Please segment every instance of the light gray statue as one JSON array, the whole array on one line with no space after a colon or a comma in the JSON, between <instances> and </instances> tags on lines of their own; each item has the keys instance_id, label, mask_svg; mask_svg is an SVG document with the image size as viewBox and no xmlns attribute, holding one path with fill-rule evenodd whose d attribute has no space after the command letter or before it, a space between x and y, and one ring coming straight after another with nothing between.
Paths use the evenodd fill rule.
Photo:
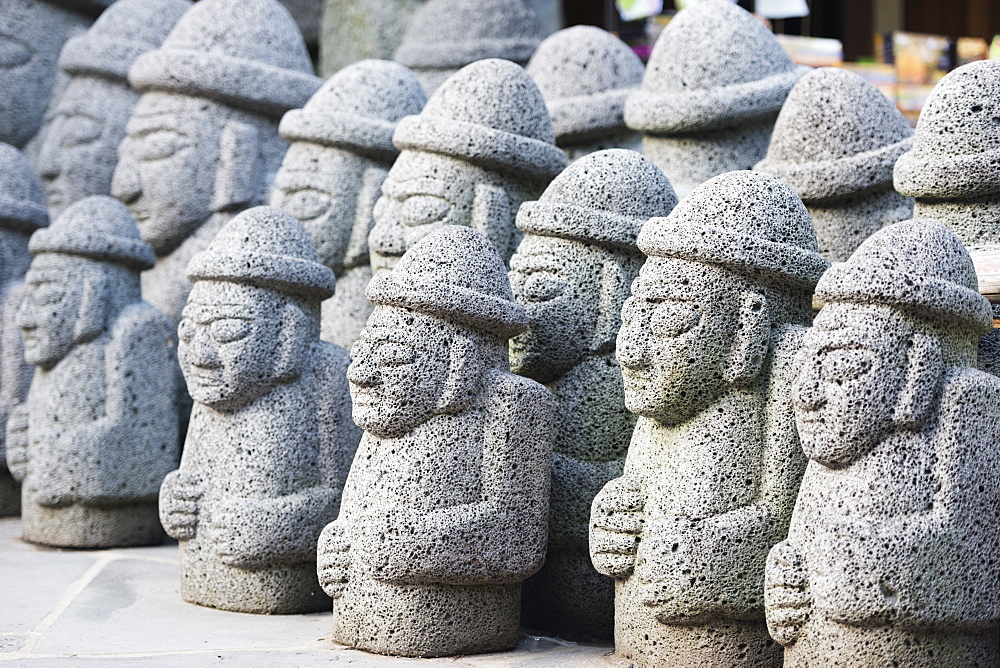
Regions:
<instances>
[{"instance_id":1,"label":"light gray statue","mask_svg":"<svg viewBox=\"0 0 1000 668\"><path fill-rule=\"evenodd\" d=\"M819 668L838 666L903 666L915 668L958 668L1000 665L1000 604L995 591L1000 572L1000 489L996 482L1000 425L1000 379L975 369L978 336L992 327L991 305L977 293L975 270L959 239L937 222L916 219L891 226L870 237L845 264L830 269L815 289L825 304L805 338L792 395L801 444L809 460L786 542L774 546L767 560L765 604L771 635L785 646L785 666Z\"/></svg>"},{"instance_id":2,"label":"light gray statue","mask_svg":"<svg viewBox=\"0 0 1000 668\"><path fill-rule=\"evenodd\" d=\"M777 39L748 12L726 0L705 0L679 12L661 33L650 56L641 90L630 94L625 105L626 126L644 134L643 152L667 175L680 198L713 176L730 171L750 169L765 156L776 117L792 86L811 69L795 66Z\"/></svg>"},{"instance_id":3,"label":"light gray statue","mask_svg":"<svg viewBox=\"0 0 1000 668\"><path fill-rule=\"evenodd\" d=\"M590 511L593 498L609 480L620 477L636 417L625 408L621 371L615 359L615 345L621 309L644 258L634 243L642 225L648 218L668 215L677 201L669 182L653 164L634 151L615 149L591 153L577 161L553 181L539 201L522 205L516 222L525 235L511 261L510 280L515 297L527 313L529 328L511 339L509 347L511 371L547 384L557 404L553 461L548 550L543 569L525 583L522 617L527 625L566 637L607 640L613 636L614 583L592 567L588 546Z\"/></svg>"},{"instance_id":4,"label":"light gray statue","mask_svg":"<svg viewBox=\"0 0 1000 668\"><path fill-rule=\"evenodd\" d=\"M513 298L503 263L487 239L466 227L450 226L427 237L410 250L391 273L375 276L367 291L376 307L354 349L349 374L354 420L365 432L347 480L339 518L325 528L318 544L319 577L326 592L333 597L334 641L381 654L430 657L512 649L517 643L521 581L539 569L544 559L548 508L553 406L543 386L508 372L507 339L525 327L525 313Z\"/></svg>"},{"instance_id":5,"label":"light gray statue","mask_svg":"<svg viewBox=\"0 0 1000 668\"><path fill-rule=\"evenodd\" d=\"M23 334L25 360L36 367L26 401L13 409L7 427L7 465L22 485L22 530L25 541L61 547L96 548L157 544L163 537L156 506L158 486L177 461L177 417L174 402L173 337L168 320L140 298L139 272L152 266L155 254L140 238L134 222L122 204L108 196L93 196L73 205L49 228L35 232L29 246L35 256L25 278L24 296L16 317Z\"/></svg>"},{"instance_id":6,"label":"light gray statue","mask_svg":"<svg viewBox=\"0 0 1000 668\"><path fill-rule=\"evenodd\" d=\"M806 205L814 222L820 252L832 262L844 262L866 238L884 226L911 218L914 201L895 192L892 183L893 167L898 157L913 146L913 133L904 117L879 90L856 74L840 68L825 67L813 71L798 81L790 93L777 118L767 155L754 168L778 177L793 188Z\"/></svg>"},{"instance_id":7,"label":"light gray statue","mask_svg":"<svg viewBox=\"0 0 1000 668\"><path fill-rule=\"evenodd\" d=\"M624 125L624 106L627 95L642 84L644 64L631 48L609 32L592 26L574 26L551 35L541 43L526 67L527 72L539 87L551 116L557 144L565 151L571 161L598 150L617 147L640 151L641 136Z\"/></svg>"},{"instance_id":8,"label":"light gray statue","mask_svg":"<svg viewBox=\"0 0 1000 668\"><path fill-rule=\"evenodd\" d=\"M86 34L70 39L63 48L59 61L62 72L69 77L69 84L61 94L47 123L36 164L36 170L45 188L50 215L56 217L71 204L90 195L110 194L113 171L118 160L118 147L125 135L126 124L139 96L129 87L127 79L128 70L135 58L158 47L179 18L193 4L188 0L119 0L103 13Z\"/></svg>"},{"instance_id":9,"label":"light gray statue","mask_svg":"<svg viewBox=\"0 0 1000 668\"><path fill-rule=\"evenodd\" d=\"M413 70L429 95L434 93L441 84L457 71L478 60L494 58L509 60L522 66L526 64L544 36L541 25L532 9L522 0L430 0L416 11L393 58Z\"/></svg>"},{"instance_id":10,"label":"light gray statue","mask_svg":"<svg viewBox=\"0 0 1000 668\"><path fill-rule=\"evenodd\" d=\"M129 207L144 238L158 255L156 267L143 274L143 296L176 323L191 287L184 272L192 256L205 249L220 228L239 211L265 200L288 144L278 135L278 121L288 109L301 107L322 83L315 76L302 38L290 15L277 0L202 0L185 13L158 50L139 56L129 71L129 83L142 94L129 121L112 184L112 193Z\"/></svg>"},{"instance_id":11,"label":"light gray statue","mask_svg":"<svg viewBox=\"0 0 1000 668\"><path fill-rule=\"evenodd\" d=\"M607 483L593 502L590 547L596 569L616 579L615 651L641 666L780 667L781 648L768 637L763 610L763 569L769 549L785 537L804 465L790 405L791 367L805 327L811 320L812 288L829 263L818 254L809 214L790 188L770 175L739 170L712 178L681 201L667 218L653 218L643 226L637 245L648 257L623 308L616 350L624 381L626 407L639 416L626 459L624 475Z\"/></svg>"},{"instance_id":12,"label":"light gray statue","mask_svg":"<svg viewBox=\"0 0 1000 668\"><path fill-rule=\"evenodd\" d=\"M337 274L336 294L323 305L321 337L350 350L373 309L364 292L372 274L368 251L368 235L372 227L374 206L381 193L381 185L399 152L392 143L393 132L400 117L419 113L427 99L415 76L401 65L389 61L367 60L348 66L327 81L302 109L290 110L281 121L280 133L291 144L275 180L275 189L271 197L272 206L285 209L303 223L318 248L320 260Z\"/></svg>"},{"instance_id":13,"label":"light gray statue","mask_svg":"<svg viewBox=\"0 0 1000 668\"><path fill-rule=\"evenodd\" d=\"M319 262L315 248L301 225L291 215L266 206L245 211L225 226L207 250L194 257L187 271L194 284L178 330L180 365L195 403L180 468L167 476L160 491L160 516L167 533L181 542L181 596L191 603L240 612L280 614L314 611L330 606L317 581L315 544L324 525L337 515L341 490L361 433L351 421L346 375L349 357L345 350L319 340L320 302L334 292L334 274Z\"/></svg>"},{"instance_id":14,"label":"light gray statue","mask_svg":"<svg viewBox=\"0 0 1000 668\"><path fill-rule=\"evenodd\" d=\"M6 144L0 144L0 518L19 514L21 499L20 487L7 468L4 446L8 417L13 408L24 401L31 381L33 367L25 362L20 331L15 316L23 294L23 278L31 259L27 244L32 232L48 225L49 219L31 168L19 150Z\"/></svg>"},{"instance_id":15,"label":"light gray statue","mask_svg":"<svg viewBox=\"0 0 1000 668\"><path fill-rule=\"evenodd\" d=\"M520 238L514 219L521 202L537 199L553 177L566 166L566 155L555 145L552 126L539 90L522 68L505 60L491 59L472 63L454 75L432 96L420 114L400 120L392 141L402 151L383 184L382 195L374 210L375 225L368 239L372 269L376 273L390 271L402 255L423 237L445 225L463 225L481 232L492 242L504 260L509 259Z\"/></svg>"}]
</instances>

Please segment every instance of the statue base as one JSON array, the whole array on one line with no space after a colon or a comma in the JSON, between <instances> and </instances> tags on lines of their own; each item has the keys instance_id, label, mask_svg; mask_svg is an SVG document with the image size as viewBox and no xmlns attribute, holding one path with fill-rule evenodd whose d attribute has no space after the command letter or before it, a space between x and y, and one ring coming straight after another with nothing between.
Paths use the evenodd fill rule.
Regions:
<instances>
[{"instance_id":1,"label":"statue base","mask_svg":"<svg viewBox=\"0 0 1000 668\"><path fill-rule=\"evenodd\" d=\"M55 547L80 548L91 549L159 545L165 536L160 524L156 502L142 503L105 507L74 505L63 507L43 507L26 498L22 506L22 537L26 542Z\"/></svg>"}]
</instances>

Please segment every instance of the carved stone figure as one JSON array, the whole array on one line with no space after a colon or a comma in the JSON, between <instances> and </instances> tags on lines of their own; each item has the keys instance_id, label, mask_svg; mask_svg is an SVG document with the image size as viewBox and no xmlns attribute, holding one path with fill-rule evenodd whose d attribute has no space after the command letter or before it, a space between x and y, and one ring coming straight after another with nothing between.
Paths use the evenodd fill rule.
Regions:
<instances>
[{"instance_id":1,"label":"carved stone figure","mask_svg":"<svg viewBox=\"0 0 1000 668\"><path fill-rule=\"evenodd\" d=\"M763 572L768 549L785 537L804 464L789 400L792 361L811 316L812 288L829 263L818 254L811 222L805 207L786 184L767 174L742 171L716 176L683 199L667 218L653 218L643 226L637 244L648 257L624 306L616 350L624 381L626 408L639 416L621 477L610 481L593 500L590 547L595 568L616 579L615 651L642 666L780 666L781 650L768 636L763 611Z\"/></svg>"},{"instance_id":2,"label":"carved stone figure","mask_svg":"<svg viewBox=\"0 0 1000 668\"><path fill-rule=\"evenodd\" d=\"M142 94L129 121L112 184L112 193L127 205L137 221L141 234L157 253L157 266L142 275L144 298L177 323L191 285L185 277L185 269L192 256L205 249L220 228L238 212L265 199L288 144L278 134L278 121L288 109L301 107L322 83L314 75L303 40L290 15L277 0L201 0L185 13L158 50L139 56L129 71L129 83Z\"/></svg>"},{"instance_id":3,"label":"carved stone figure","mask_svg":"<svg viewBox=\"0 0 1000 668\"><path fill-rule=\"evenodd\" d=\"M127 76L130 65L139 56L158 47L179 18L193 4L188 0L120 0L103 13L86 34L70 39L63 48L59 61L60 68L69 79L69 84L60 96L47 123L36 165L37 172L44 185L51 216L56 217L71 204L90 195L110 194L112 177L118 158L118 147L125 135L125 127L139 96L128 85Z\"/></svg>"},{"instance_id":4,"label":"carved stone figure","mask_svg":"<svg viewBox=\"0 0 1000 668\"><path fill-rule=\"evenodd\" d=\"M94 196L72 205L50 228L34 233L29 246L35 256L25 279L24 297L16 317L23 334L25 360L36 367L26 401L14 408L7 425L7 462L11 472L22 484L22 530L25 541L61 547L94 548L155 544L164 537L157 517L156 494L163 477L177 464L177 417L173 397L173 336L167 319L140 298L139 272L152 266L155 254L140 238L134 222L122 204L108 196Z\"/></svg>"},{"instance_id":5,"label":"carved stone figure","mask_svg":"<svg viewBox=\"0 0 1000 668\"><path fill-rule=\"evenodd\" d=\"M995 482L997 435L1000 431L1000 379L975 369L978 336L992 327L991 305L977 293L974 267L958 238L937 222L916 219L890 226L867 239L847 262L825 273L815 292L826 303L806 337L791 395L803 449L809 460L787 540L773 547L767 561L765 603L772 636L785 646L785 666L905 666L917 668L1000 665L1000 604L995 593L1000 570L1000 491Z\"/></svg>"},{"instance_id":6,"label":"carved stone figure","mask_svg":"<svg viewBox=\"0 0 1000 668\"><path fill-rule=\"evenodd\" d=\"M539 87L551 116L557 144L564 149L571 161L595 151L616 147L640 151L641 136L625 127L624 108L626 95L642 83L644 64L629 46L607 31L590 26L575 26L555 33L541 43L525 69Z\"/></svg>"},{"instance_id":7,"label":"carved stone figure","mask_svg":"<svg viewBox=\"0 0 1000 668\"><path fill-rule=\"evenodd\" d=\"M525 583L522 616L528 626L574 638L611 639L613 629L614 583L591 566L588 544L591 502L607 481L620 476L636 418L625 408L621 372L614 355L622 305L644 259L635 244L641 226L650 217L667 216L677 202L669 182L655 166L636 152L614 149L590 154L578 160L552 182L539 201L521 205L516 224L526 235L511 260L510 280L515 297L527 313L529 328L511 339L509 347L510 370L546 384L555 397L557 407L554 444L548 551L543 569Z\"/></svg>"},{"instance_id":8,"label":"carved stone figure","mask_svg":"<svg viewBox=\"0 0 1000 668\"><path fill-rule=\"evenodd\" d=\"M721 173L751 168L765 156L776 117L791 88L811 68L795 66L775 37L745 10L726 0L705 0L679 12L661 33L650 57L641 89L628 96L625 108L626 126L644 134L643 151L668 177L681 198L700 184Z\"/></svg>"},{"instance_id":9,"label":"carved stone figure","mask_svg":"<svg viewBox=\"0 0 1000 668\"><path fill-rule=\"evenodd\" d=\"M441 84L459 70L475 61L494 58L512 61L523 67L544 37L541 26L535 14L523 0L430 0L416 11L399 47L392 58L413 70L429 95L434 93Z\"/></svg>"},{"instance_id":10,"label":"carved stone figure","mask_svg":"<svg viewBox=\"0 0 1000 668\"><path fill-rule=\"evenodd\" d=\"M374 210L375 224L368 241L373 272L389 271L409 248L429 233L447 225L463 225L481 232L494 244L503 259L508 260L521 236L515 226L515 215L522 202L537 199L553 177L566 166L566 155L555 145L551 122L538 88L520 66L504 60L492 59L471 63L453 76L432 96L420 115L402 118L392 139L401 152L383 184L382 195Z\"/></svg>"},{"instance_id":11,"label":"carved stone figure","mask_svg":"<svg viewBox=\"0 0 1000 668\"><path fill-rule=\"evenodd\" d=\"M194 404L180 468L166 476L160 494L160 518L168 534L180 541L182 598L192 603L239 612L280 614L321 610L330 606L317 581L315 544L324 525L337 515L341 490L361 433L351 421L346 371L350 359L346 351L319 339L320 302L332 294L335 281L332 271L320 263L315 248L301 225L287 213L264 206L244 211L223 228L207 250L194 257L187 271L194 284L178 330L180 363Z\"/></svg>"},{"instance_id":12,"label":"carved stone figure","mask_svg":"<svg viewBox=\"0 0 1000 668\"><path fill-rule=\"evenodd\" d=\"M19 150L6 144L0 144L0 518L19 514L21 499L20 487L7 468L4 445L7 421L12 409L25 400L34 367L25 362L20 330L14 316L20 304L23 291L22 280L30 262L28 242L32 232L48 225L49 219L31 168Z\"/></svg>"},{"instance_id":13,"label":"carved stone figure","mask_svg":"<svg viewBox=\"0 0 1000 668\"><path fill-rule=\"evenodd\" d=\"M339 518L325 528L318 544L320 582L333 599L334 641L381 654L430 657L512 649L517 641L521 582L540 568L545 555L553 408L548 392L539 384L508 372L507 339L525 328L525 313L513 298L503 263L487 239L466 227L448 226L425 238L405 255L392 273L374 276L367 293L376 307L354 349L349 374L354 420L365 432L347 481Z\"/></svg>"},{"instance_id":14,"label":"carved stone figure","mask_svg":"<svg viewBox=\"0 0 1000 668\"><path fill-rule=\"evenodd\" d=\"M323 305L321 337L350 350L373 308L364 293L372 274L368 251L368 235L372 227L374 205L381 193L381 185L399 152L392 143L393 132L400 117L419 113L427 99L418 81L404 66L389 61L367 60L348 66L327 81L302 109L289 111L280 123L280 133L291 144L275 180L271 204L292 214L303 223L318 248L320 260L337 274L336 294Z\"/></svg>"},{"instance_id":15,"label":"carved stone figure","mask_svg":"<svg viewBox=\"0 0 1000 668\"><path fill-rule=\"evenodd\" d=\"M879 90L856 74L843 69L823 67L805 76L792 89L778 116L767 155L754 169L775 175L791 186L805 203L814 222L820 252L832 262L844 262L866 238L884 226L911 218L914 201L895 192L892 183L893 167L898 157L913 146L912 132L905 118Z\"/></svg>"}]
</instances>

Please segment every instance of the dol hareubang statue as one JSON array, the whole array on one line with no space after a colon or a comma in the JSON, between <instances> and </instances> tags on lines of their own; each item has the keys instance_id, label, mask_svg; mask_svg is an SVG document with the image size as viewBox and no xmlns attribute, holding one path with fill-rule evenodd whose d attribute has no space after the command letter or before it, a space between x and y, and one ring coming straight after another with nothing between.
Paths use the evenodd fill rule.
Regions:
<instances>
[{"instance_id":1,"label":"dol hareubang statue","mask_svg":"<svg viewBox=\"0 0 1000 668\"><path fill-rule=\"evenodd\" d=\"M958 668L1000 665L1000 604L995 593L1000 571L1000 488L996 485L997 438L1000 433L1000 379L975 369L978 336L992 327L991 305L977 293L974 267L959 239L937 222L913 219L881 230L861 245L847 263L831 268L820 281L815 292L826 303L806 335L792 395L803 450L809 459L787 540L773 547L767 562L766 614L773 637L785 646L785 667L902 666L917 668Z\"/></svg>"},{"instance_id":2,"label":"dol hareubang statue","mask_svg":"<svg viewBox=\"0 0 1000 668\"><path fill-rule=\"evenodd\" d=\"M164 476L177 464L177 416L174 402L173 337L168 320L140 298L139 272L153 265L154 253L139 237L133 220L120 202L106 196L94 196L72 205L50 228L33 234L29 247L35 255L25 279L24 297L16 319L23 332L25 360L36 367L26 401L14 409L7 426L7 461L11 471L22 483L22 531L26 541L61 547L94 548L155 544L163 538L156 507L157 490Z\"/></svg>"},{"instance_id":3,"label":"dol hareubang statue","mask_svg":"<svg viewBox=\"0 0 1000 668\"><path fill-rule=\"evenodd\" d=\"M319 575L325 591L334 598L334 640L376 653L428 657L510 649L517 643L521 581L539 569L545 554L553 409L547 390L533 381L513 375L508 371L507 338L525 328L524 311L513 299L503 263L489 241L470 229L451 225L425 238L404 256L392 273L374 277L367 292L376 307L354 348L349 371L354 421L366 431L348 477L339 518L325 528L318 544Z\"/></svg>"},{"instance_id":4,"label":"dol hareubang statue","mask_svg":"<svg viewBox=\"0 0 1000 668\"><path fill-rule=\"evenodd\" d=\"M181 543L181 595L189 602L233 611L276 614L320 610L330 605L317 583L315 544L321 530L336 515L342 487L360 434L351 420L346 376L349 357L345 350L319 340L320 303L332 294L335 281L332 271L319 262L315 248L301 224L288 214L265 206L244 211L223 228L207 250L193 258L187 276L195 282L178 329L180 362L194 405L180 468L166 477L160 493L160 517L167 532Z\"/></svg>"},{"instance_id":5,"label":"dol hareubang statue","mask_svg":"<svg viewBox=\"0 0 1000 668\"><path fill-rule=\"evenodd\" d=\"M653 218L643 226L637 245L648 257L623 308L616 350L624 381L626 408L640 416L626 457L624 475L607 483L593 502L590 547L596 569L616 579L616 650L641 666L744 666L756 668L780 665L780 648L768 637L763 611L763 570L768 550L785 536L804 464L789 401L790 369L805 326L810 323L812 288L829 263L818 254L811 221L804 206L787 185L768 175L745 171L726 173L708 181L682 200L667 218Z\"/></svg>"}]
</instances>

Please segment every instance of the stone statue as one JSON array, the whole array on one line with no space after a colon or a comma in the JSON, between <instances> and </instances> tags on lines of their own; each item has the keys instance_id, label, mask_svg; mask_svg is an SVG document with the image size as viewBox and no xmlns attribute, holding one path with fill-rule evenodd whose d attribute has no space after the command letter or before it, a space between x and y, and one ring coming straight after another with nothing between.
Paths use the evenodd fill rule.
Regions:
<instances>
[{"instance_id":1,"label":"stone statue","mask_svg":"<svg viewBox=\"0 0 1000 668\"><path fill-rule=\"evenodd\" d=\"M820 252L832 262L843 262L870 235L885 226L912 217L913 200L896 193L892 185L893 166L898 157L912 147L912 132L905 118L879 90L856 74L840 68L823 67L805 76L794 86L778 116L767 155L754 169L775 175L793 188L806 205L814 222Z\"/></svg>"},{"instance_id":2,"label":"stone statue","mask_svg":"<svg viewBox=\"0 0 1000 668\"><path fill-rule=\"evenodd\" d=\"M180 364L194 404L180 468L166 476L160 494L160 517L168 534L180 541L182 598L192 603L239 612L279 614L315 611L330 606L317 581L315 544L324 525L337 515L341 491L361 433L351 421L346 371L350 359L346 351L319 339L320 303L334 292L334 273L322 264L305 230L290 214L264 206L244 211L223 228L207 250L195 256L188 268L188 277L195 282L178 329Z\"/></svg>"},{"instance_id":3,"label":"stone statue","mask_svg":"<svg viewBox=\"0 0 1000 668\"><path fill-rule=\"evenodd\" d=\"M71 204L90 195L110 194L112 177L118 158L118 147L125 135L125 126L139 95L128 86L127 72L135 58L158 47L179 18L193 4L188 0L120 0L103 13L86 34L70 39L63 48L59 62L60 67L69 80L48 121L36 163L36 170L45 188L50 214L55 218Z\"/></svg>"},{"instance_id":4,"label":"stone statue","mask_svg":"<svg viewBox=\"0 0 1000 668\"><path fill-rule=\"evenodd\" d=\"M544 36L541 25L532 9L522 0L430 0L416 12L392 58L413 70L429 95L434 93L441 84L459 70L475 61L494 58L509 60L522 66L526 64Z\"/></svg>"},{"instance_id":5,"label":"stone statue","mask_svg":"<svg viewBox=\"0 0 1000 668\"><path fill-rule=\"evenodd\" d=\"M637 245L648 257L623 308L616 350L624 381L626 407L639 417L629 448L623 476L609 482L593 501L590 547L595 568L615 579L615 650L640 666L779 667L781 650L768 636L763 609L763 569L769 549L785 537L804 465L789 398L793 358L811 318L812 288L829 263L818 254L810 217L794 191L773 176L740 170L715 177L696 189L665 218L653 218L643 226Z\"/></svg>"},{"instance_id":6,"label":"stone statue","mask_svg":"<svg viewBox=\"0 0 1000 668\"><path fill-rule=\"evenodd\" d=\"M997 437L1000 432L1000 379L975 369L978 336L992 327L991 305L976 292L976 274L960 240L937 222L914 219L885 228L862 244L848 262L825 273L815 291L825 304L805 338L792 393L796 423L808 462L787 540L774 546L767 560L765 602L771 635L785 646L785 667L902 666L917 668L957 668L1000 665L1000 605L995 592L1000 573L1000 488L996 485Z\"/></svg>"},{"instance_id":7,"label":"stone statue","mask_svg":"<svg viewBox=\"0 0 1000 668\"><path fill-rule=\"evenodd\" d=\"M400 64L387 61L369 60L350 65L328 80L303 108L289 111L283 118L279 130L290 146L275 180L271 204L293 214L306 228L318 248L320 260L337 274L336 294L323 305L321 337L350 350L373 309L364 292L372 274L368 252L368 235L373 224L373 210L386 175L399 152L392 143L392 135L400 117L419 113L427 99L415 76Z\"/></svg>"},{"instance_id":8,"label":"stone statue","mask_svg":"<svg viewBox=\"0 0 1000 668\"><path fill-rule=\"evenodd\" d=\"M129 121L112 182L112 193L127 205L137 221L141 234L157 254L157 266L142 275L144 298L177 323L191 285L185 277L185 267L195 254L205 249L220 228L238 212L265 199L288 144L278 135L278 121L288 109L301 107L322 83L314 75L303 40L290 15L277 0L201 0L185 13L158 50L139 56L129 71L129 83L142 94Z\"/></svg>"},{"instance_id":9,"label":"stone statue","mask_svg":"<svg viewBox=\"0 0 1000 668\"><path fill-rule=\"evenodd\" d=\"M557 144L565 151L571 161L595 151L610 148L623 148L640 151L641 136L625 127L624 108L626 96L643 82L644 64L629 46L607 31L591 26L575 26L555 33L542 42L525 68L538 86L546 103L552 121Z\"/></svg>"},{"instance_id":10,"label":"stone statue","mask_svg":"<svg viewBox=\"0 0 1000 668\"><path fill-rule=\"evenodd\" d=\"M511 649L517 641L521 581L539 569L545 555L553 408L548 392L539 384L508 372L507 338L525 329L525 312L513 299L503 263L488 239L465 227L449 226L425 238L406 254L392 273L374 276L367 293L376 307L356 345L348 372L355 422L365 430L345 488L339 518L325 528L318 543L319 577L326 592L333 597L334 641L380 654L431 657Z\"/></svg>"},{"instance_id":11,"label":"stone statue","mask_svg":"<svg viewBox=\"0 0 1000 668\"><path fill-rule=\"evenodd\" d=\"M140 298L139 272L152 266L156 256L140 238L134 222L122 204L107 196L93 196L70 206L50 228L35 232L29 246L35 256L25 279L24 295L16 319L23 333L25 360L36 367L26 401L13 409L7 427L7 465L22 485L22 532L25 541L60 547L99 548L156 544L163 539L156 503L158 486L177 462L177 416L174 402L173 337L168 320Z\"/></svg>"},{"instance_id":12,"label":"stone statue","mask_svg":"<svg viewBox=\"0 0 1000 668\"><path fill-rule=\"evenodd\" d=\"M661 33L650 57L641 89L628 96L625 108L626 126L644 134L643 151L668 177L681 198L700 184L723 172L750 169L765 156L776 117L792 86L812 68L796 67L776 38L749 13L727 0L706 0L679 12Z\"/></svg>"},{"instance_id":13,"label":"stone statue","mask_svg":"<svg viewBox=\"0 0 1000 668\"><path fill-rule=\"evenodd\" d=\"M577 161L553 181L539 201L522 205L516 222L525 235L511 261L510 280L515 297L527 313L529 328L511 339L509 347L510 370L546 384L557 400L548 550L543 569L525 583L522 617L527 625L566 637L604 640L612 638L614 611L614 583L593 568L587 544L592 499L609 480L620 477L636 417L625 408L621 372L614 355L622 305L644 259L635 244L641 226L650 217L667 216L677 202L669 182L655 166L636 152L614 149L589 154Z\"/></svg>"},{"instance_id":14,"label":"stone statue","mask_svg":"<svg viewBox=\"0 0 1000 668\"><path fill-rule=\"evenodd\" d=\"M22 280L30 262L28 242L32 232L48 225L49 219L30 166L19 150L7 144L0 144L0 517L18 515L21 501L21 488L8 471L4 446L7 422L12 409L25 400L31 380L33 367L25 362L20 330L14 316L20 304L23 292Z\"/></svg>"},{"instance_id":15,"label":"stone statue","mask_svg":"<svg viewBox=\"0 0 1000 668\"><path fill-rule=\"evenodd\" d=\"M975 262L1000 255L1000 177L995 160L1000 147L1000 135L997 131L1000 115L1000 61L988 60L969 63L946 75L928 96L918 121L912 150L899 158L894 173L894 186L903 195L915 197L914 216L920 219L931 219L943 224L956 234L970 252ZM981 337L978 359L979 368L1000 376L1000 330L995 330ZM1000 318L1000 303L994 306L994 318Z\"/></svg>"},{"instance_id":16,"label":"stone statue","mask_svg":"<svg viewBox=\"0 0 1000 668\"><path fill-rule=\"evenodd\" d=\"M374 209L375 225L369 237L370 262L374 273L390 271L402 255L421 238L445 225L463 225L481 232L492 242L504 260L509 259L521 237L515 226L515 215L522 202L537 199L553 177L566 166L566 156L555 144L551 123L539 90L521 67L504 60L492 59L475 62L455 74L432 96L420 115L402 118L392 139L401 152L383 184L381 197Z\"/></svg>"}]
</instances>

